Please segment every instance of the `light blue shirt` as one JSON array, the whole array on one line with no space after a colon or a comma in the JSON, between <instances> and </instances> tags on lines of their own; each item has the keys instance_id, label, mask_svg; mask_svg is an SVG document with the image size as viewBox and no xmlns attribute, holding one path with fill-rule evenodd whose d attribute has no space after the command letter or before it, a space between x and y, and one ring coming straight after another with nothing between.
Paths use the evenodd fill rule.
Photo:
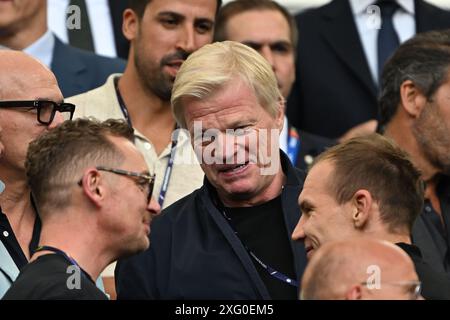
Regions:
<instances>
[{"instance_id":1,"label":"light blue shirt","mask_svg":"<svg viewBox=\"0 0 450 320\"><path fill-rule=\"evenodd\" d=\"M22 51L26 53L38 60L50 69L53 58L53 53L55 42L55 38L53 34L50 30L47 30L45 34L43 35L32 44ZM0 45L0 49L8 49L10 48Z\"/></svg>"}]
</instances>

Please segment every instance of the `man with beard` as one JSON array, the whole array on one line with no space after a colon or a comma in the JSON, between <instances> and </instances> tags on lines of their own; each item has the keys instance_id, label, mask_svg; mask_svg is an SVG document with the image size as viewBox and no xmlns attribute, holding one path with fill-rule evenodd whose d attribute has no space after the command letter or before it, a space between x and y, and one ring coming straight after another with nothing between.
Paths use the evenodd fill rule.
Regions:
<instances>
[{"instance_id":1,"label":"man with beard","mask_svg":"<svg viewBox=\"0 0 450 320\"><path fill-rule=\"evenodd\" d=\"M123 31L125 36L130 42L130 52L127 66L123 75L117 74L111 75L103 86L83 94L67 99L78 106L74 117L93 116L99 119L118 118L126 119L135 130L135 142L138 148L143 154L150 169L155 171L157 178L155 185L155 194L159 196L159 204L164 208L201 186L203 181L203 173L197 161L190 163L184 160L196 160L189 139L182 131L176 139L172 139L172 133L177 126L170 107L171 91L176 74L183 61L193 52L212 40L216 13L221 4L220 0L132 0L124 12ZM171 168L174 159L178 163Z\"/></svg>"},{"instance_id":2,"label":"man with beard","mask_svg":"<svg viewBox=\"0 0 450 320\"><path fill-rule=\"evenodd\" d=\"M450 254L449 250L450 214L450 83L449 75L450 59L450 30L425 33L418 35L400 46L384 68L381 81L380 112L380 131L397 142L403 149L409 153L414 163L420 170L426 186L425 191L425 203L423 211L415 222L412 233L413 243L421 249L425 261L438 271L450 273Z\"/></svg>"},{"instance_id":3,"label":"man with beard","mask_svg":"<svg viewBox=\"0 0 450 320\"><path fill-rule=\"evenodd\" d=\"M221 0L132 0L124 12L123 29L124 35L130 42L130 49L128 63L123 74L112 74L103 86L83 94L67 99L78 106L74 117L92 116L103 121L108 118L125 119L134 129L136 146L143 154L150 171L156 174L154 193L162 209L202 186L204 175L192 149L188 135L181 130L176 134L172 134L177 124L172 115L170 104L171 92L174 80L180 66L190 54L204 45L212 41L216 14L221 4ZM108 268L105 274L112 275L112 268Z\"/></svg>"}]
</instances>

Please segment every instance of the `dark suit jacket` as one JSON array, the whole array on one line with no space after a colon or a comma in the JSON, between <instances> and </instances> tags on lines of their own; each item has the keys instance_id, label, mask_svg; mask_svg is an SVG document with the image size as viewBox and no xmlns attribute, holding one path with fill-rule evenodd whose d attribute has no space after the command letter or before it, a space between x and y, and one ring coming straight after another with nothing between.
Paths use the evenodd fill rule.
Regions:
<instances>
[{"instance_id":1,"label":"dark suit jacket","mask_svg":"<svg viewBox=\"0 0 450 320\"><path fill-rule=\"evenodd\" d=\"M161 215L154 220L150 237L151 246L148 250L118 263L115 272L118 299L266 299L270 299L269 293L245 248L213 201L215 191L205 178L204 186L165 209ZM282 191L282 209L287 231L287 238L291 235L300 217L300 211L297 203L297 199L303 185L304 173L292 166L287 156L282 153L282 165L287 181ZM306 264L306 254L303 242L290 241L293 254L297 279L300 281Z\"/></svg>"},{"instance_id":2,"label":"dark suit jacket","mask_svg":"<svg viewBox=\"0 0 450 320\"><path fill-rule=\"evenodd\" d=\"M312 134L302 131L298 131L300 138L300 149L297 158L296 167L308 172L312 160L313 160L321 153L333 145L337 144L337 141L316 135Z\"/></svg>"},{"instance_id":3,"label":"dark suit jacket","mask_svg":"<svg viewBox=\"0 0 450 320\"><path fill-rule=\"evenodd\" d=\"M428 300L450 300L450 276L442 272L439 272L432 268L429 264L424 261L420 250L418 247L404 243L397 243L397 245L409 255L414 264L419 279L422 283L422 296Z\"/></svg>"},{"instance_id":4,"label":"dark suit jacket","mask_svg":"<svg viewBox=\"0 0 450 320\"><path fill-rule=\"evenodd\" d=\"M119 73L124 71L126 64L125 60L99 56L87 51L78 49L62 43L55 35L55 43L51 68L57 78L59 86L62 92L64 97L69 97L98 87L104 84L108 76L113 73Z\"/></svg>"},{"instance_id":5,"label":"dark suit jacket","mask_svg":"<svg viewBox=\"0 0 450 320\"><path fill-rule=\"evenodd\" d=\"M296 18L299 31L299 37L296 81L288 101L287 114L289 121L298 129L328 137L337 138L353 126L368 120L377 118L377 85L373 81L353 17L349 2L342 0L335 0L327 5L301 13ZM424 2L423 0L415 0L416 21L417 33L437 29L450 28L450 13Z\"/></svg>"}]
</instances>

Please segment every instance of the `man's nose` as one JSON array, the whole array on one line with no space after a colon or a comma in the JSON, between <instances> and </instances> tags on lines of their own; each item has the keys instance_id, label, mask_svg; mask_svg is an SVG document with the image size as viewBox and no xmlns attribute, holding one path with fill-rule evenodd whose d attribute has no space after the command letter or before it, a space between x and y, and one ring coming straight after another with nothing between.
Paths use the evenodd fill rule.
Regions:
<instances>
[{"instance_id":1,"label":"man's nose","mask_svg":"<svg viewBox=\"0 0 450 320\"><path fill-rule=\"evenodd\" d=\"M154 197L151 197L149 204L148 202L147 210L153 215L151 216L155 216L161 213L161 207L158 202Z\"/></svg>"},{"instance_id":2,"label":"man's nose","mask_svg":"<svg viewBox=\"0 0 450 320\"><path fill-rule=\"evenodd\" d=\"M292 234L292 240L297 241L303 240L305 238L304 225L304 217L302 216L299 220Z\"/></svg>"}]
</instances>

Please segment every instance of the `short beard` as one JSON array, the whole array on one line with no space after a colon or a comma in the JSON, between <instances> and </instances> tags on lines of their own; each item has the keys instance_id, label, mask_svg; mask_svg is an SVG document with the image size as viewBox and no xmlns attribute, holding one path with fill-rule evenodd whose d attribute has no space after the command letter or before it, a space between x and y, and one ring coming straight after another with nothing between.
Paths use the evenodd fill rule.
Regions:
<instances>
[{"instance_id":1,"label":"short beard","mask_svg":"<svg viewBox=\"0 0 450 320\"><path fill-rule=\"evenodd\" d=\"M163 101L165 102L169 102L171 98L171 93L173 86L174 79L171 78L164 74L162 70L162 66L155 67L141 60L138 52L135 52L134 61L137 73L145 89L149 92L155 95Z\"/></svg>"},{"instance_id":2,"label":"short beard","mask_svg":"<svg viewBox=\"0 0 450 320\"><path fill-rule=\"evenodd\" d=\"M427 161L439 170L442 174L450 175L450 131L448 125L444 122L443 117L436 102L429 102L425 107L417 120L412 127L413 134L419 146Z\"/></svg>"}]
</instances>

